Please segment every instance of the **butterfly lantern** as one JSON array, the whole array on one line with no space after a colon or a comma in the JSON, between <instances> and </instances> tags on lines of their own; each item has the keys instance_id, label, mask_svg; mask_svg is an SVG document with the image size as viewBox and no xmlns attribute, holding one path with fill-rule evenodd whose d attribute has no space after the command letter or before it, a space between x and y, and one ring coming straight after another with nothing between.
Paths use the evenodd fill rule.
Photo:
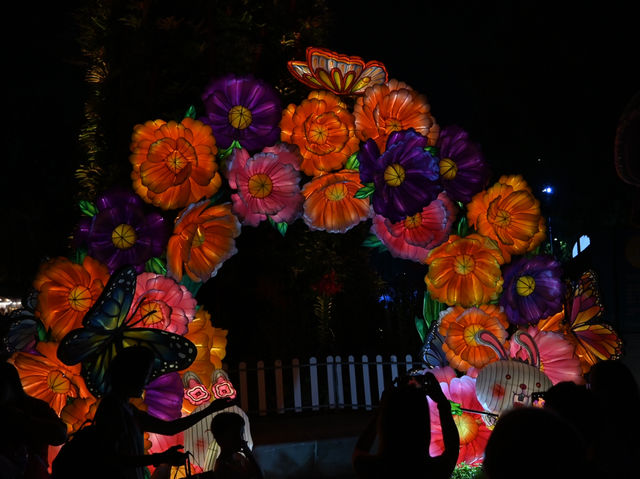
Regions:
<instances>
[{"instance_id":1,"label":"butterfly lantern","mask_svg":"<svg viewBox=\"0 0 640 479\"><path fill-rule=\"evenodd\" d=\"M481 368L476 380L476 396L481 405L488 411L497 415L504 411L514 407L534 405L535 400L552 386L551 381L540 368L540 359L538 347L532 337L524 331L518 331L514 333L513 338L529 355L529 363L509 357L499 340L490 331L482 330L476 333L475 338L477 342L493 349L500 359Z\"/></svg>"},{"instance_id":2,"label":"butterfly lantern","mask_svg":"<svg viewBox=\"0 0 640 479\"><path fill-rule=\"evenodd\" d=\"M117 354L125 348L133 346L145 347L153 352L154 356L150 380L170 372L186 369L195 359L197 351L195 345L183 336L158 329L136 327L145 317L132 321L138 308L145 298L140 298L132 309L132 305L136 284L137 273L134 267L128 266L115 272L110 278L105 288L95 304L82 319L83 327L69 332L62 340L57 351L58 358L65 364L70 365L82 363L82 374L89 390L95 397L100 397L106 392L106 373L110 363Z\"/></svg>"}]
</instances>

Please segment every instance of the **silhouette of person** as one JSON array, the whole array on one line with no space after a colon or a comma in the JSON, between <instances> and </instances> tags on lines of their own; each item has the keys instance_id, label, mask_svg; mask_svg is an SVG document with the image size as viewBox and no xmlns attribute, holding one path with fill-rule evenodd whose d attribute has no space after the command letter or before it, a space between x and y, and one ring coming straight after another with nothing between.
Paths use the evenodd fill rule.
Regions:
<instances>
[{"instance_id":1,"label":"silhouette of person","mask_svg":"<svg viewBox=\"0 0 640 479\"><path fill-rule=\"evenodd\" d=\"M599 406L600 421L604 427L598 438L596 457L603 478L633 477L637 475L637 459L640 455L640 391L637 383L631 371L625 364L618 360L607 360L596 363L589 372L589 386Z\"/></svg>"},{"instance_id":2,"label":"silhouette of person","mask_svg":"<svg viewBox=\"0 0 640 479\"><path fill-rule=\"evenodd\" d=\"M67 428L65 424L45 401L27 395L23 388L16 368L11 364L2 361L0 369L0 475L4 478L44 479L50 477L48 473L48 445L61 445L66 439Z\"/></svg>"},{"instance_id":3,"label":"silhouette of person","mask_svg":"<svg viewBox=\"0 0 640 479\"><path fill-rule=\"evenodd\" d=\"M174 435L190 427L208 415L233 404L233 400L223 399L214 400L206 409L172 421L164 421L139 410L129 403L129 398L140 397L149 378L154 357L152 351L144 347L134 346L124 349L116 355L109 367L107 374L107 392L102 399L95 414L94 423L101 438L102 447L106 448L104 456L106 460L103 470L105 477L123 479L142 479L147 465L160 466L153 475L157 477L170 474L170 465L178 466L185 463L186 453L179 451L183 446L175 446L163 452L149 455L144 455L143 436L144 431L167 435Z\"/></svg>"},{"instance_id":4,"label":"silhouette of person","mask_svg":"<svg viewBox=\"0 0 640 479\"><path fill-rule=\"evenodd\" d=\"M380 406L357 441L352 458L353 467L358 478L425 477L432 479L448 479L455 468L459 452L460 441L459 434L451 413L451 406L444 394L436 378L430 372L424 375L424 385L414 381L387 389L383 392ZM437 403L445 448L442 456L430 457L429 450L431 436L429 407L427 396ZM377 436L379 444L378 452L374 454L369 453Z\"/></svg>"},{"instance_id":5,"label":"silhouette of person","mask_svg":"<svg viewBox=\"0 0 640 479\"><path fill-rule=\"evenodd\" d=\"M585 478L592 477L587 466L585 446L579 433L571 424L552 410L538 407L519 407L506 412L499 418L487 443L482 470L486 479L530 479L542 477L548 479Z\"/></svg>"}]
</instances>

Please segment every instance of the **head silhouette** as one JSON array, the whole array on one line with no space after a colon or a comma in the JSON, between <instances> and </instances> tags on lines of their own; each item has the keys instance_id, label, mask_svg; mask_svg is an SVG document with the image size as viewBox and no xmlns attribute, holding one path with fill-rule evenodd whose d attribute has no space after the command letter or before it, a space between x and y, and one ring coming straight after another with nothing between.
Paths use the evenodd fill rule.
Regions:
<instances>
[{"instance_id":1,"label":"head silhouette","mask_svg":"<svg viewBox=\"0 0 640 479\"><path fill-rule=\"evenodd\" d=\"M245 423L243 417L237 414L230 412L221 412L214 416L211 423L211 431L216 441L223 450L238 451L242 447L244 439L244 429Z\"/></svg>"},{"instance_id":2,"label":"head silhouette","mask_svg":"<svg viewBox=\"0 0 640 479\"><path fill-rule=\"evenodd\" d=\"M3 361L0 365L0 404L12 403L21 399L25 394L18 372L14 365Z\"/></svg>"},{"instance_id":3,"label":"head silhouette","mask_svg":"<svg viewBox=\"0 0 640 479\"><path fill-rule=\"evenodd\" d=\"M146 348L138 346L133 346L121 350L110 363L106 377L107 383L107 390L115 394L125 397L141 397L144 387L148 381L154 359L153 352Z\"/></svg>"},{"instance_id":4,"label":"head silhouette","mask_svg":"<svg viewBox=\"0 0 640 479\"><path fill-rule=\"evenodd\" d=\"M424 454L428 450L430 442L430 423L429 406L425 393L422 389L409 385L402 385L385 391L380 407L379 430L382 451L386 453L400 450L409 451L418 451Z\"/></svg>"}]
</instances>

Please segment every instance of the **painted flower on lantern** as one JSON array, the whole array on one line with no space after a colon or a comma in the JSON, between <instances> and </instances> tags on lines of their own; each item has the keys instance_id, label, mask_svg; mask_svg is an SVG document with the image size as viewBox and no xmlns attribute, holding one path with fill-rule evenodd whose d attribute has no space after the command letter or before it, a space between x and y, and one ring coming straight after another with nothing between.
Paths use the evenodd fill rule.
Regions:
<instances>
[{"instance_id":1,"label":"painted flower on lantern","mask_svg":"<svg viewBox=\"0 0 640 479\"><path fill-rule=\"evenodd\" d=\"M227 398L235 399L236 392L232 384L224 375L220 375L215 381L212 386L212 391L214 399Z\"/></svg>"},{"instance_id":2,"label":"painted flower on lantern","mask_svg":"<svg viewBox=\"0 0 640 479\"><path fill-rule=\"evenodd\" d=\"M490 172L479 145L471 141L467 132L456 126L451 126L442 129L438 138L440 179L444 189L452 200L468 203L474 195L486 187Z\"/></svg>"},{"instance_id":3,"label":"painted flower on lantern","mask_svg":"<svg viewBox=\"0 0 640 479\"><path fill-rule=\"evenodd\" d=\"M211 126L218 145L222 148L228 148L234 140L239 142L243 147L251 151L255 151L267 146L273 145L280 137L280 131L278 124L281 118L282 108L280 99L275 89L263 81L249 76L236 76L232 74L215 80L206 87L202 98L207 114L200 120Z\"/></svg>"},{"instance_id":4,"label":"painted flower on lantern","mask_svg":"<svg viewBox=\"0 0 640 479\"><path fill-rule=\"evenodd\" d=\"M46 329L50 330L51 338L56 341L61 340L69 331L80 327L84 316L97 300L109 278L108 268L88 255L81 264L77 264L64 257L59 257L48 261L42 265L34 281L34 288L39 291L37 302L36 312Z\"/></svg>"},{"instance_id":5,"label":"painted flower on lantern","mask_svg":"<svg viewBox=\"0 0 640 479\"><path fill-rule=\"evenodd\" d=\"M441 190L439 182L439 169L437 159L424 149L428 139L411 129L393 133L389 136L386 151L381 154L376 142L368 139L357 156L360 162L360 178L363 183L374 183L375 189L372 198L372 204L376 213L396 223L405 217L417 214L437 197Z\"/></svg>"},{"instance_id":6,"label":"painted flower on lantern","mask_svg":"<svg viewBox=\"0 0 640 479\"><path fill-rule=\"evenodd\" d=\"M145 386L144 391L144 402L147 407L146 412L155 417L168 421L174 420L180 418L183 399L183 387L181 377L178 372L172 372L158 377Z\"/></svg>"},{"instance_id":7,"label":"painted flower on lantern","mask_svg":"<svg viewBox=\"0 0 640 479\"><path fill-rule=\"evenodd\" d=\"M307 47L306 52L306 61L289 61L287 65L290 72L297 80L314 89L326 89L337 95L361 94L370 86L386 82L388 77L386 69L382 63L375 61L364 62L360 57L343 55L329 50L315 47Z\"/></svg>"},{"instance_id":8,"label":"painted flower on lantern","mask_svg":"<svg viewBox=\"0 0 640 479\"><path fill-rule=\"evenodd\" d=\"M209 402L211 398L211 394L206 387L200 380L197 375L188 370L183 376L184 398L191 405L195 407ZM186 379L186 385L184 383Z\"/></svg>"},{"instance_id":9,"label":"painted flower on lantern","mask_svg":"<svg viewBox=\"0 0 640 479\"><path fill-rule=\"evenodd\" d=\"M467 217L470 224L481 234L489 237L496 241L502 251L506 262L510 262L512 254L521 255L533 250L544 240L546 229L541 215L539 202L532 194L530 189L520 175L512 176L501 176L498 182L485 191L476 194L467 206Z\"/></svg>"},{"instance_id":10,"label":"painted flower on lantern","mask_svg":"<svg viewBox=\"0 0 640 479\"><path fill-rule=\"evenodd\" d=\"M520 325L530 323L535 324L541 319L552 315L562 310L564 294L564 284L561 278L562 273L560 264L552 256L536 256L532 258L521 258L506 267L504 271L504 292L500 299L500 303L504 308L510 322Z\"/></svg>"},{"instance_id":11,"label":"painted flower on lantern","mask_svg":"<svg viewBox=\"0 0 640 479\"><path fill-rule=\"evenodd\" d=\"M99 197L97 201L97 214L91 218L84 217L80 221L77 228L76 241L88 244L88 254L106 264L111 274L120 267L126 265L134 265L139 272L143 271L145 262L153 256L159 256L162 252L167 239L168 233L163 217L156 212L145 214L142 202L139 197L128 191L112 190Z\"/></svg>"},{"instance_id":12,"label":"painted flower on lantern","mask_svg":"<svg viewBox=\"0 0 640 479\"><path fill-rule=\"evenodd\" d=\"M299 172L300 156L296 147L281 143L251 157L246 149L234 149L228 176L230 187L238 191L231 196L233 203L233 211L245 225L257 226L268 217L277 223L291 223L300 215L303 198L299 188L300 176Z\"/></svg>"},{"instance_id":13,"label":"painted flower on lantern","mask_svg":"<svg viewBox=\"0 0 640 479\"><path fill-rule=\"evenodd\" d=\"M136 308L135 312L130 321L138 327L159 329L183 335L188 331L188 325L193 319L197 303L195 299L185 286L179 284L171 278L158 274L148 272L137 275L136 286L133 302Z\"/></svg>"},{"instance_id":14,"label":"painted flower on lantern","mask_svg":"<svg viewBox=\"0 0 640 479\"><path fill-rule=\"evenodd\" d=\"M355 198L356 192L363 187L357 171L347 170L320 176L305 184L302 190L305 199L303 207L304 211L303 219L311 230L324 230L331 233L344 233L371 216L372 211L368 199L361 199Z\"/></svg>"},{"instance_id":15,"label":"painted flower on lantern","mask_svg":"<svg viewBox=\"0 0 640 479\"><path fill-rule=\"evenodd\" d=\"M350 156L358 150L359 140L355 135L353 115L348 111L347 106L335 95L325 90L313 90L300 105L290 104L283 112L281 123L281 140L298 146L303 159L301 169L307 176L318 176L343 167Z\"/></svg>"},{"instance_id":16,"label":"painted flower on lantern","mask_svg":"<svg viewBox=\"0 0 640 479\"><path fill-rule=\"evenodd\" d=\"M451 235L445 243L431 250L426 260L429 269L425 279L428 291L434 299L449 305L459 305L465 307L484 304L496 300L502 291L503 281L500 265L504 262L501 252L493 240L478 234L471 234L462 238L456 235Z\"/></svg>"},{"instance_id":17,"label":"painted flower on lantern","mask_svg":"<svg viewBox=\"0 0 640 479\"><path fill-rule=\"evenodd\" d=\"M540 356L540 368L547 376L553 384L564 381L572 381L578 384L584 384L583 372L580 360L575 354L575 347L562 334L548 331L540 331L536 326L532 326L525 330L533 339L538 348ZM516 358L528 361L528 353L518 344L514 341L510 341L510 356Z\"/></svg>"},{"instance_id":18,"label":"painted flower on lantern","mask_svg":"<svg viewBox=\"0 0 640 479\"><path fill-rule=\"evenodd\" d=\"M87 398L76 398L68 402L63 408L60 413L60 418L64 421L67 426L67 431L70 435L78 430L88 421L92 421L100 401L93 397L89 397Z\"/></svg>"},{"instance_id":19,"label":"painted flower on lantern","mask_svg":"<svg viewBox=\"0 0 640 479\"><path fill-rule=\"evenodd\" d=\"M481 415L467 412L453 416L460 438L460 451L458 457L458 464L463 463L473 465L482 461L486 445L491 432L482 419ZM466 409L478 411L484 410L476 398L475 385L475 379L468 376L454 377L445 382L441 381L440 385L446 397ZM437 405L429 398L431 422L431 443L429 452L432 457L440 455L445 451L444 443Z\"/></svg>"},{"instance_id":20,"label":"painted flower on lantern","mask_svg":"<svg viewBox=\"0 0 640 479\"><path fill-rule=\"evenodd\" d=\"M389 147L388 137L395 132L412 129L428 139L426 144L434 146L438 137L439 128L430 112L430 107L425 96L417 93L405 83L392 79L387 83L380 85L373 86L364 91L364 95L358 98L354 107L355 125L357 137L363 141L374 140L380 152Z\"/></svg>"},{"instance_id":21,"label":"painted flower on lantern","mask_svg":"<svg viewBox=\"0 0 640 479\"><path fill-rule=\"evenodd\" d=\"M42 399L50 405L59 416L67 402L68 398L89 398L91 395L81 375L81 365L68 366L59 361L56 355L58 343L52 342L39 342L36 346L38 355L20 352L15 354L11 359L19 374L25 393L36 398Z\"/></svg>"},{"instance_id":22,"label":"painted flower on lantern","mask_svg":"<svg viewBox=\"0 0 640 479\"><path fill-rule=\"evenodd\" d=\"M441 313L439 331L444 338L443 350L451 366L461 371L466 371L471 367L479 369L498 359L494 351L490 347L477 343L475 336L478 331L486 330L494 334L502 344L506 344L508 321L501 307L494 305L484 304L478 307L466 308L459 306L451 307Z\"/></svg>"},{"instance_id":23,"label":"painted flower on lantern","mask_svg":"<svg viewBox=\"0 0 640 479\"><path fill-rule=\"evenodd\" d=\"M204 197L212 197L218 190L222 182L215 159L217 151L216 142L210 127L197 120L185 118L179 123L174 121L166 122L162 120L149 121L142 125L136 125L132 136L130 161L134 167L131 176L135 192L145 201L166 210L182 208L195 201L199 201Z\"/></svg>"},{"instance_id":24,"label":"painted flower on lantern","mask_svg":"<svg viewBox=\"0 0 640 479\"><path fill-rule=\"evenodd\" d=\"M380 215L374 216L371 230L389 250L392 256L423 263L431 250L445 241L451 230L456 214L456 208L445 193L440 193L437 199L433 201L420 212L394 223Z\"/></svg>"},{"instance_id":25,"label":"painted flower on lantern","mask_svg":"<svg viewBox=\"0 0 640 479\"><path fill-rule=\"evenodd\" d=\"M235 239L240 233L240 224L236 216L231 213L231 204L211 205L209 200L203 200L190 206L181 213L176 220L173 234L168 241L167 250L167 267L170 275L180 282L185 272L194 282L203 282L214 276L225 261L236 253Z\"/></svg>"}]
</instances>

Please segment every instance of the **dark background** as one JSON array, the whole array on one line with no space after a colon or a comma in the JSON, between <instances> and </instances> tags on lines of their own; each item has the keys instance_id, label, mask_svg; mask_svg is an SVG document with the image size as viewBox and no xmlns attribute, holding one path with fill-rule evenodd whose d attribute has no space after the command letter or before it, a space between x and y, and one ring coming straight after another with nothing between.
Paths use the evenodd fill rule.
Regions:
<instances>
[{"instance_id":1,"label":"dark background","mask_svg":"<svg viewBox=\"0 0 640 479\"><path fill-rule=\"evenodd\" d=\"M407 1L382 4L336 1L227 1L102 2L111 12L103 19L95 1L11 4L4 17L16 30L5 32L5 151L0 185L3 225L0 247L0 295L21 296L27 290L43 258L67 254L80 199L94 199L95 191L81 187L73 174L87 159L87 149L77 138L87 123L87 104L98 113L103 134L99 159L103 172L96 180L96 189L129 182L128 144L134 124L155 118L177 118L195 103L208 79L227 72L254 73L282 89L285 103L298 102L307 92L287 75L286 60L304 58L304 48L314 45L384 63L391 77L405 82L428 97L439 125L460 124L480 143L497 180L501 174L522 173L538 195L544 185L553 185L555 194L543 200L545 214L552 218L553 236L570 247L580 233L602 236L602 232L634 229L632 202L638 191L617 178L613 160L614 135L621 115L640 85L637 69L638 48L637 21L630 2L457 2ZM200 292L198 298L212 313L215 325L230 328L230 358L289 356L315 350L331 352L412 351L419 346L412 322L422 300L424 267L359 247L368 232L365 224L344 235L311 233L298 221L283 239L267 225L243 229L236 254ZM318 297L312 285L334 270L341 290L333 299L330 322L322 326L314 312ZM92 96L94 86L85 81L88 63L101 54L110 68L99 99ZM87 56L87 46L104 48ZM603 250L614 248L611 243L602 243ZM393 301L378 301L384 294Z\"/></svg>"}]
</instances>

